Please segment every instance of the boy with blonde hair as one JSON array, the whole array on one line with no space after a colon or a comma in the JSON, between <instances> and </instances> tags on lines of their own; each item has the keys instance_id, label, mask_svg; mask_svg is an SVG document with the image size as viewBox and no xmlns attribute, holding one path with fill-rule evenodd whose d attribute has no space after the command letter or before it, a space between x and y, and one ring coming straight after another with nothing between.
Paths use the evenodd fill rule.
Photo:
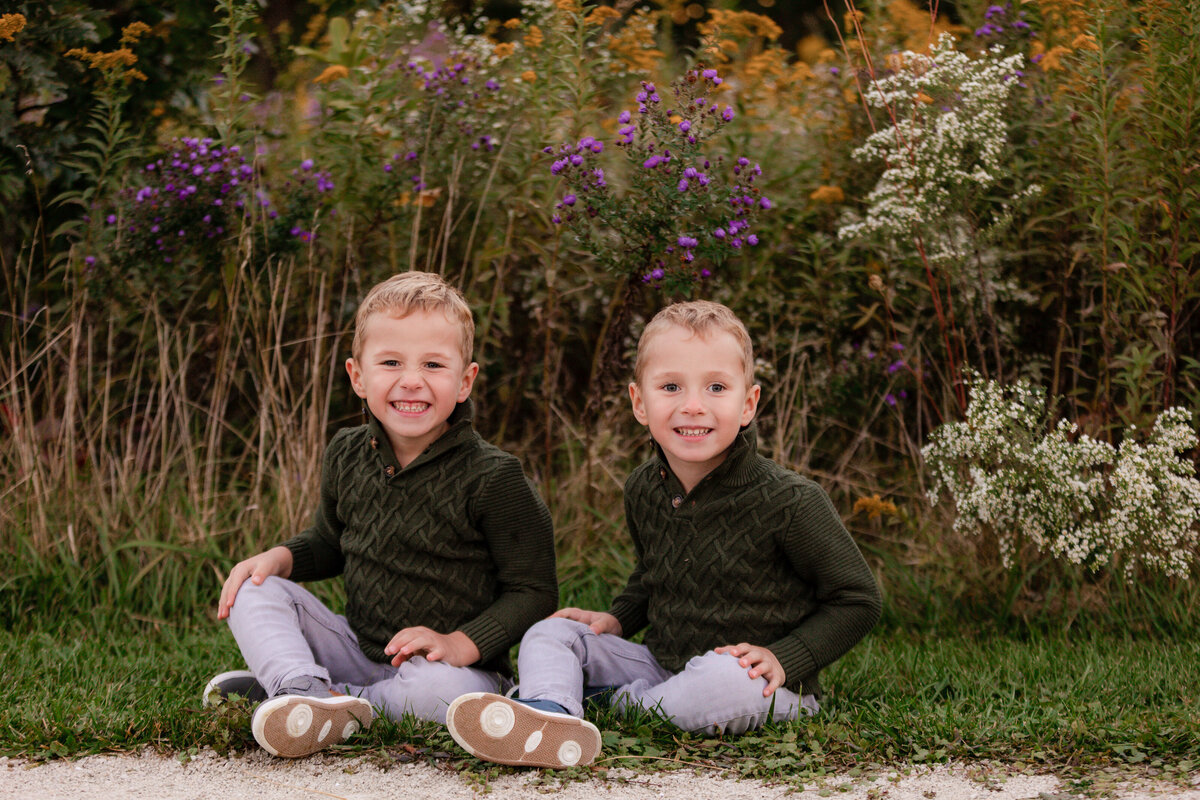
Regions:
<instances>
[{"instance_id":1,"label":"boy with blonde hair","mask_svg":"<svg viewBox=\"0 0 1200 800\"><path fill-rule=\"evenodd\" d=\"M339 431L328 444L323 463L319 506L309 527L298 535L233 567L219 597L218 618L227 620L250 670L218 674L204 690L206 705L234 692L265 701L253 712L252 729L257 742L274 755L302 757L342 741L372 721L373 707L394 720L406 713L443 723L448 702L465 692L500 690L508 672L507 652L528 627L558 606L551 518L515 457L483 441L472 427L471 390L479 368L471 359L475 323L462 295L435 274L409 272L375 285L357 310L352 357L345 363L352 387L364 403L365 424ZM298 583L342 575L346 586L346 616L336 615Z\"/></svg>"},{"instance_id":2,"label":"boy with blonde hair","mask_svg":"<svg viewBox=\"0 0 1200 800\"><path fill-rule=\"evenodd\" d=\"M673 305L657 314L641 334L630 397L635 418L649 428L656 454L633 472L625 485L625 515L638 560L627 586L605 613L568 607L532 627L522 640L518 666L521 701L476 691L454 700L446 724L457 742L477 757L501 763L558 768L592 761L601 748L598 730L581 716L589 687L607 687L612 706L622 712L637 708L656 712L683 729L709 735L741 733L771 720L790 720L819 711L819 673L863 637L880 616L881 599L874 577L820 486L758 454L753 422L761 391L753 381L752 341L739 319L723 305L700 301ZM627 638L645 628L644 645Z\"/></svg>"}]
</instances>

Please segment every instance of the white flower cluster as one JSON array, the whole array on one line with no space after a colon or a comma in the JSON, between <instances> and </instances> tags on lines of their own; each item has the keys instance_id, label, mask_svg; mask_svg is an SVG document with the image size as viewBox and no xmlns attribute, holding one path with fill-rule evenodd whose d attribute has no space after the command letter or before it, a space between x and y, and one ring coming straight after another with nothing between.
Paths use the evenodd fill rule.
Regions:
<instances>
[{"instance_id":1,"label":"white flower cluster","mask_svg":"<svg viewBox=\"0 0 1200 800\"><path fill-rule=\"evenodd\" d=\"M1011 566L1024 545L1032 545L1038 552L1095 570L1105 566L1121 566L1131 579L1139 566L1171 576L1187 577L1196 558L1200 532L1200 485L1191 462L1176 455L1197 446L1189 409L1177 407L1161 412L1144 443L1137 442L1131 429L1119 448L1079 433L1076 425L1063 419L1043 436L1046 405L1044 393L1022 381L1007 389L994 382L975 379L965 421L943 425L933 432L922 452L933 479L928 499L935 505L944 491L956 506L955 531L975 535L990 531L997 537L1004 566Z\"/></svg>"},{"instance_id":2,"label":"white flower cluster","mask_svg":"<svg viewBox=\"0 0 1200 800\"><path fill-rule=\"evenodd\" d=\"M882 161L886 168L869 195L865 219L847 219L837 232L842 240L876 233L896 241L909 241L916 230L924 232L932 261L961 261L970 245L970 227L962 211L964 197L992 187L1005 173L1001 160L1007 137L1003 114L1007 98L1019 80L1023 58L1020 54L1001 58L997 49L975 59L955 49L952 35L942 34L929 56L908 51L891 60L901 68L865 89L865 98L871 106L887 109L895 122L874 132L853 154L856 160L870 162Z\"/></svg>"}]
</instances>

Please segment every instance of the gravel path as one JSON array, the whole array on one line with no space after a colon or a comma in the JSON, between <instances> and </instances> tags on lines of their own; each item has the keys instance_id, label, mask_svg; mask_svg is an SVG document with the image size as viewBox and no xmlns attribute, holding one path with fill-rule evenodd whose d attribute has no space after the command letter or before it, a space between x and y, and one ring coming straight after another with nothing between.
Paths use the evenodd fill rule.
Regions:
<instances>
[{"instance_id":1,"label":"gravel path","mask_svg":"<svg viewBox=\"0 0 1200 800\"><path fill-rule=\"evenodd\" d=\"M1067 800L1083 796L1055 776L1022 774L991 764L968 765L951 764L847 777L832 777L801 792L760 782L726 779L705 770L644 773L610 770L607 779L560 784L536 770L501 776L487 783L422 763L396 764L384 770L371 759L319 754L307 759L287 761L256 752L229 758L206 751L187 761L148 753L138 756L91 756L79 760L32 764L16 759L0 758L0 800L110 800L117 798L168 800L314 800L337 797L346 800L420 799L473 800L480 797L533 799L550 796L564 800L662 800L766 800L773 797L813 800L831 796L859 800ZM1114 776L1098 775L1092 791L1117 800L1157 797L1200 800L1200 779L1189 788L1151 779L1113 781Z\"/></svg>"}]
</instances>

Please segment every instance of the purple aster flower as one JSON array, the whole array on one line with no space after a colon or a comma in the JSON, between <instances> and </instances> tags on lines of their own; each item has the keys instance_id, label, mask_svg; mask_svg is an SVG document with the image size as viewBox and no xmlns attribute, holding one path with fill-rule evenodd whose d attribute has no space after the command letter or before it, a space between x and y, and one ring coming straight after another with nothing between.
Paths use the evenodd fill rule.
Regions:
<instances>
[{"instance_id":1,"label":"purple aster flower","mask_svg":"<svg viewBox=\"0 0 1200 800\"><path fill-rule=\"evenodd\" d=\"M551 218L552 223L556 225L562 224L562 217L558 214L554 214Z\"/></svg>"},{"instance_id":2,"label":"purple aster flower","mask_svg":"<svg viewBox=\"0 0 1200 800\"><path fill-rule=\"evenodd\" d=\"M305 159L301 162L300 167L301 169L307 171L312 169L314 165L313 159Z\"/></svg>"},{"instance_id":3,"label":"purple aster flower","mask_svg":"<svg viewBox=\"0 0 1200 800\"><path fill-rule=\"evenodd\" d=\"M722 118L727 122L733 120L735 115L734 110L728 105L722 113Z\"/></svg>"},{"instance_id":4,"label":"purple aster flower","mask_svg":"<svg viewBox=\"0 0 1200 800\"><path fill-rule=\"evenodd\" d=\"M829 68L830 74L835 77L840 75L840 69L835 66Z\"/></svg>"},{"instance_id":5,"label":"purple aster flower","mask_svg":"<svg viewBox=\"0 0 1200 800\"><path fill-rule=\"evenodd\" d=\"M574 166L580 166L583 162L583 157L578 154L572 154L569 158L570 163Z\"/></svg>"},{"instance_id":6,"label":"purple aster flower","mask_svg":"<svg viewBox=\"0 0 1200 800\"><path fill-rule=\"evenodd\" d=\"M718 74L716 69L707 69L702 72L702 76L707 79L711 79L716 78Z\"/></svg>"},{"instance_id":7,"label":"purple aster flower","mask_svg":"<svg viewBox=\"0 0 1200 800\"><path fill-rule=\"evenodd\" d=\"M618 123L625 124L630 122L631 116L630 112L627 110L623 110L618 117Z\"/></svg>"},{"instance_id":8,"label":"purple aster flower","mask_svg":"<svg viewBox=\"0 0 1200 800\"><path fill-rule=\"evenodd\" d=\"M698 241L694 238L686 236L678 236L677 241L678 245L685 248L693 248L698 246Z\"/></svg>"},{"instance_id":9,"label":"purple aster flower","mask_svg":"<svg viewBox=\"0 0 1200 800\"><path fill-rule=\"evenodd\" d=\"M904 351L904 345L899 342L894 342L891 346L892 349L898 351Z\"/></svg>"},{"instance_id":10,"label":"purple aster flower","mask_svg":"<svg viewBox=\"0 0 1200 800\"><path fill-rule=\"evenodd\" d=\"M895 395L890 392L886 394L884 399L887 404L892 407L896 406L897 402Z\"/></svg>"},{"instance_id":11,"label":"purple aster flower","mask_svg":"<svg viewBox=\"0 0 1200 800\"><path fill-rule=\"evenodd\" d=\"M697 180L700 186L706 186L711 182L707 175L703 173L698 173Z\"/></svg>"},{"instance_id":12,"label":"purple aster flower","mask_svg":"<svg viewBox=\"0 0 1200 800\"><path fill-rule=\"evenodd\" d=\"M762 197L759 201L760 207L765 210L770 209L772 205L771 201L766 197Z\"/></svg>"},{"instance_id":13,"label":"purple aster flower","mask_svg":"<svg viewBox=\"0 0 1200 800\"><path fill-rule=\"evenodd\" d=\"M643 161L643 167L647 169L652 169L664 162L664 158L659 155L654 155Z\"/></svg>"},{"instance_id":14,"label":"purple aster flower","mask_svg":"<svg viewBox=\"0 0 1200 800\"><path fill-rule=\"evenodd\" d=\"M905 362L902 360L898 360L888 365L886 369L887 374L891 375L905 367Z\"/></svg>"},{"instance_id":15,"label":"purple aster flower","mask_svg":"<svg viewBox=\"0 0 1200 800\"><path fill-rule=\"evenodd\" d=\"M109 214L106 218L106 223L110 225L117 223L117 218L115 214Z\"/></svg>"},{"instance_id":16,"label":"purple aster flower","mask_svg":"<svg viewBox=\"0 0 1200 800\"><path fill-rule=\"evenodd\" d=\"M87 266L90 267L94 266L96 262L96 257L88 255L84 259L84 261Z\"/></svg>"},{"instance_id":17,"label":"purple aster flower","mask_svg":"<svg viewBox=\"0 0 1200 800\"><path fill-rule=\"evenodd\" d=\"M679 123L679 130L684 133L686 133L690 130L691 126L691 122L685 119Z\"/></svg>"},{"instance_id":18,"label":"purple aster flower","mask_svg":"<svg viewBox=\"0 0 1200 800\"><path fill-rule=\"evenodd\" d=\"M592 152L597 154L602 152L604 148L603 142L597 141L592 144L590 148Z\"/></svg>"},{"instance_id":19,"label":"purple aster flower","mask_svg":"<svg viewBox=\"0 0 1200 800\"><path fill-rule=\"evenodd\" d=\"M572 206L577 202L577 198L575 194L568 194L564 196L562 201L564 205L568 206Z\"/></svg>"},{"instance_id":20,"label":"purple aster flower","mask_svg":"<svg viewBox=\"0 0 1200 800\"><path fill-rule=\"evenodd\" d=\"M713 236L718 239L724 239L726 235L726 231L722 228L716 228L713 232Z\"/></svg>"},{"instance_id":21,"label":"purple aster flower","mask_svg":"<svg viewBox=\"0 0 1200 800\"><path fill-rule=\"evenodd\" d=\"M748 245L752 246L756 246L759 242L759 238L754 234L750 234L746 240Z\"/></svg>"},{"instance_id":22,"label":"purple aster flower","mask_svg":"<svg viewBox=\"0 0 1200 800\"><path fill-rule=\"evenodd\" d=\"M655 268L650 274L653 280L660 280L664 277L665 273L662 268Z\"/></svg>"}]
</instances>

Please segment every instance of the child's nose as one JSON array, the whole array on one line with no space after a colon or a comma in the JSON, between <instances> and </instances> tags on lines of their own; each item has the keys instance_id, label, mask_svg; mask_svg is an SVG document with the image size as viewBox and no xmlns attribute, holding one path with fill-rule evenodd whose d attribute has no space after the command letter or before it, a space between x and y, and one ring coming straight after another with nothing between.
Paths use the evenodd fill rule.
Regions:
<instances>
[{"instance_id":1,"label":"child's nose","mask_svg":"<svg viewBox=\"0 0 1200 800\"><path fill-rule=\"evenodd\" d=\"M689 394L685 400L683 410L688 413L698 413L702 412L704 407L698 394Z\"/></svg>"}]
</instances>

